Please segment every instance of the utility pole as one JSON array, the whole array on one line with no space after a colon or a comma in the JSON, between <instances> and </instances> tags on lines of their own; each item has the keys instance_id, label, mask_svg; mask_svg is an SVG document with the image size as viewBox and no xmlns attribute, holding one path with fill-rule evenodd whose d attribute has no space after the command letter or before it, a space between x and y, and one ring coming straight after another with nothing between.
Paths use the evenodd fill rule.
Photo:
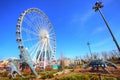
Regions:
<instances>
[{"instance_id":1,"label":"utility pole","mask_svg":"<svg viewBox=\"0 0 120 80\"><path fill-rule=\"evenodd\" d=\"M114 42L115 42L117 49L118 47L118 49L120 53L120 48L118 43L117 42L117 41L114 36L106 20L101 10L99 9L103 7L103 6L102 2L96 2L94 7L93 8L95 11L96 13L98 10L101 15L109 31L112 37Z\"/></svg>"}]
</instances>

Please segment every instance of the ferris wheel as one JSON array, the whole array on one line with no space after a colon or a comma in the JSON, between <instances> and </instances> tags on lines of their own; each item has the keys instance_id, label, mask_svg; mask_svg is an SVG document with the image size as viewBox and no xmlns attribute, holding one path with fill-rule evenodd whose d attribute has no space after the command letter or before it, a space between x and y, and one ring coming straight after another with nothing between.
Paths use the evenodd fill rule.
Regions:
<instances>
[{"instance_id":1,"label":"ferris wheel","mask_svg":"<svg viewBox=\"0 0 120 80\"><path fill-rule=\"evenodd\" d=\"M55 60L56 46L56 38L55 33L53 29L52 25L46 15L40 10L36 8L32 8L25 10L20 16L17 23L16 28L16 35L17 37L16 42L17 40L19 50L22 50L23 48L27 48L29 53L30 53L30 55L32 59L35 63L39 63L39 62L43 63L44 67L48 64L49 64L53 61Z\"/></svg>"}]
</instances>

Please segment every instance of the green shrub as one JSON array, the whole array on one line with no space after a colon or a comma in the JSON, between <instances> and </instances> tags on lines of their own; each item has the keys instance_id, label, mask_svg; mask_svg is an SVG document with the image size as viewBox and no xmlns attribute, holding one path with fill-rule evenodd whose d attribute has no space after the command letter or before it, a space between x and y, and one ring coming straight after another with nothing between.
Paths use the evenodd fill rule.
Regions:
<instances>
[{"instance_id":1,"label":"green shrub","mask_svg":"<svg viewBox=\"0 0 120 80\"><path fill-rule=\"evenodd\" d=\"M104 80L117 80L117 78L109 77L105 77ZM118 80L119 80L119 79L118 78Z\"/></svg>"},{"instance_id":2,"label":"green shrub","mask_svg":"<svg viewBox=\"0 0 120 80\"><path fill-rule=\"evenodd\" d=\"M48 76L44 75L40 78L45 79L47 79L47 77Z\"/></svg>"},{"instance_id":3,"label":"green shrub","mask_svg":"<svg viewBox=\"0 0 120 80\"><path fill-rule=\"evenodd\" d=\"M57 78L53 79L56 80L60 80Z\"/></svg>"},{"instance_id":4,"label":"green shrub","mask_svg":"<svg viewBox=\"0 0 120 80\"><path fill-rule=\"evenodd\" d=\"M69 70L72 72L74 72L74 69L71 69L73 70Z\"/></svg>"},{"instance_id":5,"label":"green shrub","mask_svg":"<svg viewBox=\"0 0 120 80\"><path fill-rule=\"evenodd\" d=\"M22 80L28 80L32 79L32 80L36 79L36 76L34 75L28 75Z\"/></svg>"},{"instance_id":6,"label":"green shrub","mask_svg":"<svg viewBox=\"0 0 120 80\"><path fill-rule=\"evenodd\" d=\"M3 73L1 72L0 72L0 76L1 78Z\"/></svg>"},{"instance_id":7,"label":"green shrub","mask_svg":"<svg viewBox=\"0 0 120 80\"><path fill-rule=\"evenodd\" d=\"M118 79L116 80L120 80L120 76L116 78Z\"/></svg>"},{"instance_id":8,"label":"green shrub","mask_svg":"<svg viewBox=\"0 0 120 80\"><path fill-rule=\"evenodd\" d=\"M90 80L89 76L87 75L82 75L81 78L83 80Z\"/></svg>"},{"instance_id":9,"label":"green shrub","mask_svg":"<svg viewBox=\"0 0 120 80\"><path fill-rule=\"evenodd\" d=\"M78 74L74 75L66 77L60 78L61 79L55 78L55 80L90 80L89 76L87 75L83 75Z\"/></svg>"},{"instance_id":10,"label":"green shrub","mask_svg":"<svg viewBox=\"0 0 120 80\"><path fill-rule=\"evenodd\" d=\"M93 76L89 79L92 80L100 80L99 77L100 76Z\"/></svg>"},{"instance_id":11,"label":"green shrub","mask_svg":"<svg viewBox=\"0 0 120 80\"><path fill-rule=\"evenodd\" d=\"M10 80L24 80L21 78L13 78ZM25 80L26 80L26 79L25 78ZM28 79L27 78L27 80L28 80Z\"/></svg>"},{"instance_id":12,"label":"green shrub","mask_svg":"<svg viewBox=\"0 0 120 80\"><path fill-rule=\"evenodd\" d=\"M53 74L48 74L47 77L49 78L53 78L54 77Z\"/></svg>"},{"instance_id":13,"label":"green shrub","mask_svg":"<svg viewBox=\"0 0 120 80\"><path fill-rule=\"evenodd\" d=\"M72 76L71 75L70 80L79 80L75 77L77 76Z\"/></svg>"},{"instance_id":14,"label":"green shrub","mask_svg":"<svg viewBox=\"0 0 120 80\"><path fill-rule=\"evenodd\" d=\"M63 70L64 69L60 68L59 67L58 72Z\"/></svg>"},{"instance_id":15,"label":"green shrub","mask_svg":"<svg viewBox=\"0 0 120 80\"><path fill-rule=\"evenodd\" d=\"M82 78L80 74L78 75L76 75L77 80L82 80Z\"/></svg>"},{"instance_id":16,"label":"green shrub","mask_svg":"<svg viewBox=\"0 0 120 80\"><path fill-rule=\"evenodd\" d=\"M8 76L8 72L3 72L2 77L7 77Z\"/></svg>"},{"instance_id":17,"label":"green shrub","mask_svg":"<svg viewBox=\"0 0 120 80\"><path fill-rule=\"evenodd\" d=\"M58 74L55 75L58 76Z\"/></svg>"},{"instance_id":18,"label":"green shrub","mask_svg":"<svg viewBox=\"0 0 120 80\"><path fill-rule=\"evenodd\" d=\"M73 75L65 77L60 78L56 78L53 80L100 80L100 77L98 75L94 75L84 74L76 74L74 75ZM102 80L120 80L120 77L115 77L117 78L113 77L110 77L102 76Z\"/></svg>"},{"instance_id":19,"label":"green shrub","mask_svg":"<svg viewBox=\"0 0 120 80\"><path fill-rule=\"evenodd\" d=\"M51 78L55 77L53 75L53 73L47 73L49 72L45 73L44 76L43 74L41 78L44 79Z\"/></svg>"}]
</instances>

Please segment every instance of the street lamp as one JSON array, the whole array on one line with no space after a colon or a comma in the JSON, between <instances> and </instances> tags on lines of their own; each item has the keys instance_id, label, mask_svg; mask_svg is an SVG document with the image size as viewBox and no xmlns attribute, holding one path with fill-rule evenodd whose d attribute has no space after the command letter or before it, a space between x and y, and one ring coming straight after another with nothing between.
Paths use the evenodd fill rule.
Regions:
<instances>
[{"instance_id":1,"label":"street lamp","mask_svg":"<svg viewBox=\"0 0 120 80\"><path fill-rule=\"evenodd\" d=\"M92 58L92 54L90 46L90 43L88 41L87 43L91 56L91 60Z\"/></svg>"},{"instance_id":2,"label":"street lamp","mask_svg":"<svg viewBox=\"0 0 120 80\"><path fill-rule=\"evenodd\" d=\"M113 39L113 40L115 43L120 53L120 48L112 32L104 16L103 15L102 11L99 9L103 7L103 6L102 2L96 2L94 7L93 8L95 11L96 13L98 10L101 15L109 31Z\"/></svg>"}]
</instances>

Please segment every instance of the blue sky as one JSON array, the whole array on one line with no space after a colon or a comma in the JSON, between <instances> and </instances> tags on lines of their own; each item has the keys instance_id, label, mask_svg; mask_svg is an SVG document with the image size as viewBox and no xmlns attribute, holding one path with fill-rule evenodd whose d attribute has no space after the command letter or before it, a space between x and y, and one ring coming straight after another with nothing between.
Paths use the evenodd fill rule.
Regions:
<instances>
[{"instance_id":1,"label":"blue sky","mask_svg":"<svg viewBox=\"0 0 120 80\"><path fill-rule=\"evenodd\" d=\"M74 58L76 56L83 56L87 53L89 53L88 47L87 44L88 40L91 44L91 48L92 52L100 52L105 51L116 50L117 49L105 24L103 21L103 20L98 12L93 12L95 11L91 9L97 0L86 0L88 1L82 0L0 0L0 60L3 59L10 57L18 57L19 53L18 46L16 42L16 34L15 36L17 20L22 12L27 9L33 7L38 8L44 12L48 17L52 24L54 28L54 30L56 34L56 43L57 47L56 57L59 58L61 52L62 53L67 57L72 58ZM120 19L120 1L118 0L117 1L117 3L116 0L99 0L103 2L104 6L104 8L102 8L103 14L104 12L105 17L109 24L119 44L120 44L120 23L119 25Z\"/></svg>"}]
</instances>

